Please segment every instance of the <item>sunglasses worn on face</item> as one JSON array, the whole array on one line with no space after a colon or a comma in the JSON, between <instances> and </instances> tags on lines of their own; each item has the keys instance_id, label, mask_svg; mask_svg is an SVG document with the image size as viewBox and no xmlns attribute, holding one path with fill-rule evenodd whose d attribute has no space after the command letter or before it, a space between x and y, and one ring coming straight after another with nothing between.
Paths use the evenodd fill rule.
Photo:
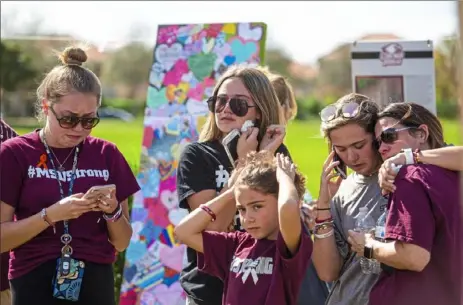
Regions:
<instances>
[{"instance_id":1,"label":"sunglasses worn on face","mask_svg":"<svg viewBox=\"0 0 463 305\"><path fill-rule=\"evenodd\" d=\"M386 129L381 132L380 136L376 139L377 147L379 148L383 142L387 144L391 144L398 140L398 133L401 131L412 129L416 128L417 127L413 127L395 128L391 127Z\"/></svg>"},{"instance_id":2,"label":"sunglasses worn on face","mask_svg":"<svg viewBox=\"0 0 463 305\"><path fill-rule=\"evenodd\" d=\"M219 113L223 111L228 103L231 110L236 116L240 117L244 117L248 113L249 109L255 107L254 105L249 105L247 99L238 97L218 96L212 96L207 101L209 109L212 112Z\"/></svg>"},{"instance_id":3,"label":"sunglasses worn on face","mask_svg":"<svg viewBox=\"0 0 463 305\"><path fill-rule=\"evenodd\" d=\"M56 113L53 108L54 107L49 107L49 108L56 118L60 126L61 127L65 129L70 129L75 128L80 122L82 126L85 129L89 130L93 128L99 123L100 119L97 113L97 117L84 117L70 116L66 116L58 117Z\"/></svg>"},{"instance_id":4,"label":"sunglasses worn on face","mask_svg":"<svg viewBox=\"0 0 463 305\"><path fill-rule=\"evenodd\" d=\"M353 102L348 102L350 103L344 104L341 108L341 113L342 117L347 118L351 118L355 117L358 113L359 112L360 104ZM339 108L338 108L334 105L328 105L327 107L323 108L321 112L320 113L321 120L324 122L328 122L338 117L337 113Z\"/></svg>"}]
</instances>

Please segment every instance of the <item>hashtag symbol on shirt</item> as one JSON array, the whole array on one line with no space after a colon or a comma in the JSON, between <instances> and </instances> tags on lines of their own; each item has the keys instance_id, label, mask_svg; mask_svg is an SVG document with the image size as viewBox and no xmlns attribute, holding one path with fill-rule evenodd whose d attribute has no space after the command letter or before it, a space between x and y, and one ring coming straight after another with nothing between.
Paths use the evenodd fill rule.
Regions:
<instances>
[{"instance_id":1,"label":"hashtag symbol on shirt","mask_svg":"<svg viewBox=\"0 0 463 305\"><path fill-rule=\"evenodd\" d=\"M229 174L225 169L224 171L223 165L219 165L219 170L217 170L215 171L216 177L216 184L217 188L223 187L226 182L227 184L227 182L229 178Z\"/></svg>"},{"instance_id":2,"label":"hashtag symbol on shirt","mask_svg":"<svg viewBox=\"0 0 463 305\"><path fill-rule=\"evenodd\" d=\"M35 175L35 168L33 166L29 166L28 170L28 174L29 178L33 178Z\"/></svg>"}]
</instances>

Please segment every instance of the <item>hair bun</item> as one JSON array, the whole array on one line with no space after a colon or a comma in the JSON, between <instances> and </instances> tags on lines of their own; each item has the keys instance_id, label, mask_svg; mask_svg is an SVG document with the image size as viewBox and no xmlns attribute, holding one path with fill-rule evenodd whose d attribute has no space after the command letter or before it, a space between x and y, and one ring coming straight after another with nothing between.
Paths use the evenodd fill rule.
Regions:
<instances>
[{"instance_id":1,"label":"hair bun","mask_svg":"<svg viewBox=\"0 0 463 305\"><path fill-rule=\"evenodd\" d=\"M65 65L75 65L82 66L83 63L87 61L87 55L83 49L76 47L67 47L59 56L60 59L64 66Z\"/></svg>"}]
</instances>

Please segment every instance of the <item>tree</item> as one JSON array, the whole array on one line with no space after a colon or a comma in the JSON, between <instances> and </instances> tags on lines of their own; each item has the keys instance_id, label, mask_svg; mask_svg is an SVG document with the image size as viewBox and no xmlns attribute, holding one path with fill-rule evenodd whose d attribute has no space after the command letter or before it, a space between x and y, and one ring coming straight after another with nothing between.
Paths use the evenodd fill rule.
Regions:
<instances>
[{"instance_id":1,"label":"tree","mask_svg":"<svg viewBox=\"0 0 463 305\"><path fill-rule=\"evenodd\" d=\"M438 112L439 116L453 117L458 114L458 75L459 49L456 35L452 35L451 37L444 39L437 44L434 53L436 80L436 97Z\"/></svg>"},{"instance_id":2,"label":"tree","mask_svg":"<svg viewBox=\"0 0 463 305\"><path fill-rule=\"evenodd\" d=\"M102 68L101 79L104 84L119 85L126 85L129 89L128 98L134 99L137 87L141 84L147 83L149 76L149 70L152 64L153 58L152 50L142 43L140 42L132 42L114 51L109 57Z\"/></svg>"},{"instance_id":3,"label":"tree","mask_svg":"<svg viewBox=\"0 0 463 305\"><path fill-rule=\"evenodd\" d=\"M36 76L37 72L32 66L32 59L28 56L23 54L20 49L18 45L7 45L2 41L0 44L1 70L1 79L0 86L4 91L11 92L17 89L20 84L24 84L31 80Z\"/></svg>"}]
</instances>

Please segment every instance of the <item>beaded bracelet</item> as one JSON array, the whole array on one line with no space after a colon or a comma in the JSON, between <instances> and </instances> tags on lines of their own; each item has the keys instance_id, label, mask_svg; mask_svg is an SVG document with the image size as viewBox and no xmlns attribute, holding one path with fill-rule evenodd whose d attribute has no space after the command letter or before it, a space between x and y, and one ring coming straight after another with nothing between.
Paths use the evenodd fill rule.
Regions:
<instances>
[{"instance_id":1,"label":"beaded bracelet","mask_svg":"<svg viewBox=\"0 0 463 305\"><path fill-rule=\"evenodd\" d=\"M317 233L318 233L319 230L323 230L329 228L333 228L333 221L326 221L328 222L319 223L321 224L316 224L314 227L314 232Z\"/></svg>"},{"instance_id":2,"label":"beaded bracelet","mask_svg":"<svg viewBox=\"0 0 463 305\"><path fill-rule=\"evenodd\" d=\"M207 206L203 204L201 204L200 207L201 209L211 216L212 220L210 221L214 222L216 220L216 216L214 212Z\"/></svg>"},{"instance_id":3,"label":"beaded bracelet","mask_svg":"<svg viewBox=\"0 0 463 305\"><path fill-rule=\"evenodd\" d=\"M334 234L334 229L330 230L329 232L322 234L316 234L316 233L314 234L315 238L319 239L323 239L331 236Z\"/></svg>"},{"instance_id":4,"label":"beaded bracelet","mask_svg":"<svg viewBox=\"0 0 463 305\"><path fill-rule=\"evenodd\" d=\"M103 217L106 221L113 222L117 221L122 215L122 206L123 205L119 204L117 209L115 213L111 214L109 214L103 213Z\"/></svg>"}]
</instances>

